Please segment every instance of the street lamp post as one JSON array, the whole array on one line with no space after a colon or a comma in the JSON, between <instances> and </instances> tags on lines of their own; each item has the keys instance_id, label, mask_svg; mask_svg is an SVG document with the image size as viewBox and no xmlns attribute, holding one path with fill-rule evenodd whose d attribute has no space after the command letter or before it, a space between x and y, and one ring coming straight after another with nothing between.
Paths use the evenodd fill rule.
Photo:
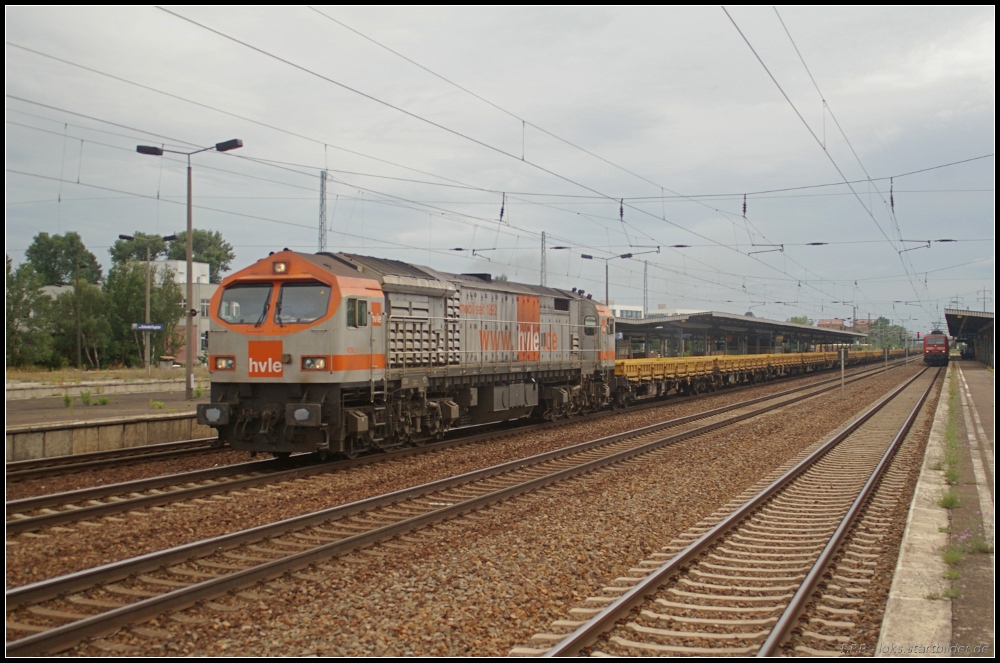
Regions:
<instances>
[{"instance_id":1,"label":"street lamp post","mask_svg":"<svg viewBox=\"0 0 1000 663\"><path fill-rule=\"evenodd\" d=\"M596 257L588 254L581 254L581 258L591 260L597 259L605 261L605 295L604 304L609 306L609 271L608 267L610 260L617 259L627 259L631 258L635 255L641 255L651 253L660 253L660 247L656 247L655 250L645 251L636 254L628 253L618 255L607 258Z\"/></svg>"},{"instance_id":2,"label":"street lamp post","mask_svg":"<svg viewBox=\"0 0 1000 663\"><path fill-rule=\"evenodd\" d=\"M75 291L76 305L75 309L76 319L77 353L77 366L78 370L82 371L82 335L80 309L81 305L80 288L80 276L79 271L81 266L77 263L75 273Z\"/></svg>"},{"instance_id":3,"label":"street lamp post","mask_svg":"<svg viewBox=\"0 0 1000 663\"><path fill-rule=\"evenodd\" d=\"M150 300L151 302L151 257L150 242L153 238L146 237L145 242L147 273L145 297L145 317L144 321L148 325L151 321ZM148 329L143 332L144 344L144 362L147 369L147 376L151 375L150 331ZM126 241L135 241L136 237L128 235L120 234L119 239ZM165 241L174 241L177 239L176 235L170 235L159 238Z\"/></svg>"},{"instance_id":4,"label":"street lamp post","mask_svg":"<svg viewBox=\"0 0 1000 663\"><path fill-rule=\"evenodd\" d=\"M169 150L160 147L139 145L136 149L138 153L156 156L161 156L165 153L174 153L183 155L187 157L187 211L186 256L187 267L186 284L186 295L187 309L185 315L186 358L185 369L185 391L187 400L191 400L194 394L193 351L195 347L193 318L198 312L193 306L193 285L192 276L193 264L192 177L191 156L195 154L213 149L220 152L228 151L242 147L244 143L239 138L215 144L216 145L188 152Z\"/></svg>"}]
</instances>

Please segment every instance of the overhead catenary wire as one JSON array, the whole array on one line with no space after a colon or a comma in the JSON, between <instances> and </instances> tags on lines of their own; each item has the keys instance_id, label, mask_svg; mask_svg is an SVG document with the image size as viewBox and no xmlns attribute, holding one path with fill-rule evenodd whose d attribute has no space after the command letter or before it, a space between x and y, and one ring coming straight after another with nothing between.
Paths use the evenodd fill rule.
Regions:
<instances>
[{"instance_id":1,"label":"overhead catenary wire","mask_svg":"<svg viewBox=\"0 0 1000 663\"><path fill-rule=\"evenodd\" d=\"M413 201L414 203L419 204L424 204L428 203L439 206L452 207L457 204L472 204L467 201L448 201L442 200L438 202L426 200L427 197L415 196L411 194L403 196L403 197ZM358 173L358 171L364 169L355 169L354 173L357 173L357 175L352 174L352 176L348 178L348 181L357 179L358 176L366 176L373 175L376 177L380 176L376 174L370 174ZM835 279L817 279L817 283L834 283L838 281ZM776 282L782 277L780 276L769 276L764 280L772 280ZM518 201L513 199L508 201L508 205L518 205L523 204ZM344 195L349 197L352 195L348 189L342 189ZM558 195L565 196L568 194L549 194L538 192L537 191L536 195ZM476 217L480 217L483 215L478 214L478 209L472 213L472 216ZM710 271L714 273L722 273L715 270L706 269L705 273L709 273ZM373 189L377 189L381 188L385 189L387 187L381 187L377 186L366 188ZM438 182L434 183L428 183L434 185L444 185L444 182ZM378 204L397 204L395 203L391 203L388 201L383 201ZM88 146L87 149L88 155L88 159L91 153L90 146ZM692 269L692 264L688 260L688 269ZM591 215L595 218L602 216L604 216L600 214L595 215ZM387 189L393 193L400 193L397 191L392 191L392 189ZM630 199L626 196L625 200L627 203ZM630 234L630 230L625 230L626 234ZM666 197L661 192L661 199ZM532 202L526 202L525 204L535 204ZM164 165L162 161L160 163L161 169L163 165ZM578 196L578 198L585 198L585 196ZM71 175L66 178L68 179L72 179ZM563 207L567 207L567 205L560 205ZM611 217L611 213L606 216ZM785 272L787 273L788 269L786 268ZM338 185L341 186L349 186L347 185ZM481 221L477 221L477 223L481 223ZM708 233L711 235L716 233ZM601 200L597 199L595 196L595 200ZM850 193L845 195L851 195ZM666 216L665 214L662 216ZM609 248L611 248L609 244Z\"/></svg>"},{"instance_id":2,"label":"overhead catenary wire","mask_svg":"<svg viewBox=\"0 0 1000 663\"><path fill-rule=\"evenodd\" d=\"M796 115L820 147L827 158L841 177L847 183L848 179L840 167L833 158L826 146L819 138L792 101L746 36L723 5L722 9L739 34L779 91L791 107ZM900 249L886 233L870 209L866 206L852 186L848 185L854 194L859 203L896 253L906 272L906 263L899 251ZM915 295L919 298L916 284L910 281Z\"/></svg>"},{"instance_id":3,"label":"overhead catenary wire","mask_svg":"<svg viewBox=\"0 0 1000 663\"><path fill-rule=\"evenodd\" d=\"M164 12L227 40L231 41L262 55L287 65L297 70L359 95L375 103L397 111L455 136L469 141L491 151L520 161L540 171L589 191L605 196L610 200L615 200L611 196L529 160L519 158L511 153L430 119L364 92L318 72L216 29L162 7L156 7ZM668 220L667 223L710 242L715 240L682 225ZM785 273L771 264L735 249L730 249L759 263L770 269ZM659 218L643 210L630 205L629 207L654 218Z\"/></svg>"}]
</instances>

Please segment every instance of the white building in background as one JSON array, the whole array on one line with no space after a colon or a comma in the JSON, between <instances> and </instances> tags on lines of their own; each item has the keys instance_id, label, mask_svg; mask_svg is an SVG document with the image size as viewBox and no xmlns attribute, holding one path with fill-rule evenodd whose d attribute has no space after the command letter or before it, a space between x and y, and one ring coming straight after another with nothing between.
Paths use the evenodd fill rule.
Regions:
<instances>
[{"instance_id":1,"label":"white building in background","mask_svg":"<svg viewBox=\"0 0 1000 663\"><path fill-rule=\"evenodd\" d=\"M197 329L198 349L196 356L204 355L208 352L209 310L210 300L218 288L218 284L210 283L210 268L208 263L192 262L193 295L194 305L189 307L184 301L184 309L193 308L196 312L193 321ZM152 263L155 281L157 278L156 273L163 269L168 269L172 273L174 281L180 286L182 298L186 297L187 269L186 260L160 260ZM186 347L182 346L178 350L175 360L182 363L186 360ZM180 331L184 329L185 321L183 315L178 323Z\"/></svg>"},{"instance_id":2,"label":"white building in background","mask_svg":"<svg viewBox=\"0 0 1000 663\"><path fill-rule=\"evenodd\" d=\"M646 316L642 306L624 305L619 305L612 302L609 306L615 318L632 319L642 319Z\"/></svg>"}]
</instances>

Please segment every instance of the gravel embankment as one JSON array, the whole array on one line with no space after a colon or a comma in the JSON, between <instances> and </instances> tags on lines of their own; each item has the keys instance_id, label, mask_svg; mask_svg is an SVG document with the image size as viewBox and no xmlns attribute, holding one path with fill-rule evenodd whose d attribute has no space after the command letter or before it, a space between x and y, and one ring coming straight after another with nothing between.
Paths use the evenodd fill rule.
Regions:
<instances>
[{"instance_id":1,"label":"gravel embankment","mask_svg":"<svg viewBox=\"0 0 1000 663\"><path fill-rule=\"evenodd\" d=\"M141 516L122 514L111 520L7 537L7 587L13 587L188 542L235 531L439 479L642 426L784 390L793 386L788 382L777 382L737 393L722 392L700 400L674 401L657 408L575 423L546 432L527 435L515 433L499 441L396 460L347 471L341 471L261 489L249 489L244 496L146 509ZM827 378L830 372L793 383L801 384ZM894 369L889 376L900 374Z\"/></svg>"},{"instance_id":2,"label":"gravel embankment","mask_svg":"<svg viewBox=\"0 0 1000 663\"><path fill-rule=\"evenodd\" d=\"M896 370L850 389L844 399L837 392L753 420L734 430L713 433L512 501L449 524L415 534L406 548L382 546L255 588L251 600L230 596L216 601L228 610L199 607L185 611L184 624L165 616L148 625L168 632L152 641L125 628L106 642L131 645L142 654L365 655L503 655L566 614L567 610L749 486L760 477L848 420L914 369ZM443 459L449 473L461 472L463 462L453 450ZM599 436L611 421L585 425L586 437ZM86 644L70 652L77 655L109 652ZM530 441L519 441L510 446L530 446ZM378 490L391 489L383 481Z\"/></svg>"}]
</instances>

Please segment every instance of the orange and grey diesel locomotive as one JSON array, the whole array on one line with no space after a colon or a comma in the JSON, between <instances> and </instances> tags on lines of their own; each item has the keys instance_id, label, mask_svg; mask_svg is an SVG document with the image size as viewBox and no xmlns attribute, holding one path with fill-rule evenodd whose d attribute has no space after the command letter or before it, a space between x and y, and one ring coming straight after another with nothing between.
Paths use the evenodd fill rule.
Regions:
<instances>
[{"instance_id":1,"label":"orange and grey diesel locomotive","mask_svg":"<svg viewBox=\"0 0 1000 663\"><path fill-rule=\"evenodd\" d=\"M950 348L948 336L940 330L935 329L931 333L926 335L923 342L923 349L924 361L927 365L944 366L948 364Z\"/></svg>"},{"instance_id":2,"label":"orange and grey diesel locomotive","mask_svg":"<svg viewBox=\"0 0 1000 663\"><path fill-rule=\"evenodd\" d=\"M368 450L420 443L439 436L452 427L497 422L538 414L549 419L604 407L611 402L615 363L614 319L609 309L581 293L491 280L488 274L449 274L403 262L342 253L307 254L283 250L225 278L210 304L209 365L212 376L210 403L197 406L198 422L218 429L220 439L236 449L284 455L300 451L334 452L350 456Z\"/></svg>"}]
</instances>

